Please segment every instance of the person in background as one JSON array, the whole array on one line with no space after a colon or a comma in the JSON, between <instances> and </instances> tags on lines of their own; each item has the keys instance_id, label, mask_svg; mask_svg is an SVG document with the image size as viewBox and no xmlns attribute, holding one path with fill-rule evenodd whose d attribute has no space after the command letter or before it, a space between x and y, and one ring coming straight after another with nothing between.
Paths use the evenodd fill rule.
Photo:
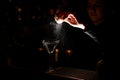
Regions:
<instances>
[{"instance_id":1,"label":"person in background","mask_svg":"<svg viewBox=\"0 0 120 80\"><path fill-rule=\"evenodd\" d=\"M104 21L104 13L103 15L104 11L104 2L101 0L88 0L87 9L88 15L91 20L93 23L93 24L97 26L98 25Z\"/></svg>"},{"instance_id":2,"label":"person in background","mask_svg":"<svg viewBox=\"0 0 120 80\"><path fill-rule=\"evenodd\" d=\"M101 39L103 39L104 31L106 32L108 29L106 25L105 16L105 10L104 12L105 8L104 10L105 4L103 0L89 0L87 1L87 5L86 8L87 6L86 10L88 15L88 17L92 25L90 27L90 25L86 28L88 28L87 31L93 35L97 35L96 36L99 41L101 45L103 40Z\"/></svg>"},{"instance_id":3,"label":"person in background","mask_svg":"<svg viewBox=\"0 0 120 80\"><path fill-rule=\"evenodd\" d=\"M87 5L86 12L87 10L88 17L92 23L92 26L88 28L87 32L89 32L91 34L96 36L96 38L99 42L103 50L103 59L102 59L98 62L96 67L99 75L100 76L100 80L104 80L109 79L111 80L115 78L114 76L113 78L114 72L115 72L114 68L118 69L116 68L118 67L114 65L117 65L114 63L118 61L116 60L111 59L116 57L111 55L115 54L115 51L119 51L117 49L117 47L113 47L113 45L117 45L119 41L115 40L116 39L118 38L116 37L118 33L115 32L117 32L117 28L118 24L117 17L118 17L120 16L116 14L118 14L117 9L119 10L117 6L115 5L119 5L114 0L108 1L110 0L87 0ZM111 73L112 70L113 73ZM108 77L111 76L112 76L112 77Z\"/></svg>"},{"instance_id":4,"label":"person in background","mask_svg":"<svg viewBox=\"0 0 120 80\"><path fill-rule=\"evenodd\" d=\"M106 28L105 16L104 7L105 9L105 4L103 0L88 0L87 2L87 6L86 10L88 15L88 17L90 20L92 24L92 28L91 26L89 30L88 28L88 33L96 36L96 37L98 41L102 47L103 49L104 46L103 45L104 43L103 42L104 36L102 36L106 33L103 31L108 31L104 28ZM104 61L102 58L96 65L96 69L100 77L101 80L101 76L103 73L103 67ZM104 57L104 49L102 54L103 54Z\"/></svg>"}]
</instances>

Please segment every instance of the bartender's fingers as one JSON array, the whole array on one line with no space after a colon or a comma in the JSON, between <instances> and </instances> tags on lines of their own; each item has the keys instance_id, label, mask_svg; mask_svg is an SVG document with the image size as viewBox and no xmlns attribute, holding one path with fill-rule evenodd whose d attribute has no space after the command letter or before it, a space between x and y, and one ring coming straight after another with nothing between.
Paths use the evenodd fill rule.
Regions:
<instances>
[{"instance_id":1,"label":"bartender's fingers","mask_svg":"<svg viewBox=\"0 0 120 80\"><path fill-rule=\"evenodd\" d=\"M73 14L69 14L67 18L64 19L64 22L68 22L67 23L76 25L79 24L76 18Z\"/></svg>"}]
</instances>

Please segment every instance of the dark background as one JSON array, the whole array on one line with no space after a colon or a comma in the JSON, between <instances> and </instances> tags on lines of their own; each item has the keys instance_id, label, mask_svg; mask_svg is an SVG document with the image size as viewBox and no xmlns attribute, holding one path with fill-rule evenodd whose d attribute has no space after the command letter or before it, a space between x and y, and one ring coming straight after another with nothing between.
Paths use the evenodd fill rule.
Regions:
<instances>
[{"instance_id":1,"label":"dark background","mask_svg":"<svg viewBox=\"0 0 120 80\"><path fill-rule=\"evenodd\" d=\"M42 45L40 41L44 38L43 37L47 35L48 31L48 23L50 20L50 11L49 13L50 8L56 8L58 4L61 4L61 0L0 0L0 60L0 65L2 73L6 75L7 72L8 76L10 74L13 72L14 73L16 72L16 68L19 73L27 72L23 74L28 74L30 71L32 74L32 71L36 73L40 70L42 72L46 69L47 61L47 59L45 58L47 55L45 51L43 52L39 52L38 47L39 49ZM108 13L110 13L106 16L110 18L114 16L114 18L112 18L116 20L119 19L119 4L118 2L114 0L115 1L110 0L106 0L106 14ZM79 12L81 15L81 19L86 20L84 12L85 0L69 0L69 4L68 6L72 9L76 9L76 7L81 7L77 9L81 10ZM71 30L67 32L69 33L74 32L76 33L70 35L74 37L71 39L68 35L68 39L71 41L67 43L76 42L69 46L65 46L65 49L73 49L73 51L75 47L73 46L79 46L80 43L77 43L78 39L78 37L75 37L74 34L77 36L78 35L77 31L79 32L79 30L76 31L73 30L72 32ZM78 54L72 57L74 61L79 61L81 60L76 60L80 58L75 59L77 55L78 58ZM77 49L75 53L80 53L79 49L75 48ZM10 58L10 64L9 66L8 62ZM78 67L79 63L77 66L77 64L73 67ZM67 66L72 66L68 64L67 64ZM73 45L76 44L78 45Z\"/></svg>"}]
</instances>

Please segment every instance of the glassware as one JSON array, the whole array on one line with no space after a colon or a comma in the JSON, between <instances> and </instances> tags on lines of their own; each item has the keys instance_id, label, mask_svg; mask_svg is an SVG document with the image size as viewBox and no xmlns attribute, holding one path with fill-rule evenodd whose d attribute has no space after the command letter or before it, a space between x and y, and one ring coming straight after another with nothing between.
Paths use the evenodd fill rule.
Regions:
<instances>
[{"instance_id":1,"label":"glassware","mask_svg":"<svg viewBox=\"0 0 120 80\"><path fill-rule=\"evenodd\" d=\"M47 72L51 72L54 71L54 54L53 54L56 47L59 43L61 41L58 39L46 39L42 40L42 43L43 45L47 51L49 55L49 68Z\"/></svg>"}]
</instances>

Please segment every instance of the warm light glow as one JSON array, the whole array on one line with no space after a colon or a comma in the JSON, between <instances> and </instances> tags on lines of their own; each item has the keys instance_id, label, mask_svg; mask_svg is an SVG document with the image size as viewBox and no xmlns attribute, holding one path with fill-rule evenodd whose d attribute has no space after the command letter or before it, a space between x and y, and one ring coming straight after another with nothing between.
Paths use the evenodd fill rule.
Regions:
<instances>
[{"instance_id":1,"label":"warm light glow","mask_svg":"<svg viewBox=\"0 0 120 80\"><path fill-rule=\"evenodd\" d=\"M39 51L43 51L45 49L42 48L38 48Z\"/></svg>"},{"instance_id":2,"label":"warm light glow","mask_svg":"<svg viewBox=\"0 0 120 80\"><path fill-rule=\"evenodd\" d=\"M66 50L66 52L69 56L70 55L72 54L72 50Z\"/></svg>"},{"instance_id":3,"label":"warm light glow","mask_svg":"<svg viewBox=\"0 0 120 80\"><path fill-rule=\"evenodd\" d=\"M32 19L35 19L35 16L32 16Z\"/></svg>"},{"instance_id":4,"label":"warm light glow","mask_svg":"<svg viewBox=\"0 0 120 80\"><path fill-rule=\"evenodd\" d=\"M59 49L55 49L55 52L58 53L59 51Z\"/></svg>"},{"instance_id":5,"label":"warm light glow","mask_svg":"<svg viewBox=\"0 0 120 80\"><path fill-rule=\"evenodd\" d=\"M18 20L21 21L23 19L20 17L18 17Z\"/></svg>"},{"instance_id":6,"label":"warm light glow","mask_svg":"<svg viewBox=\"0 0 120 80\"><path fill-rule=\"evenodd\" d=\"M21 12L23 10L20 8L18 8L18 12Z\"/></svg>"}]
</instances>

